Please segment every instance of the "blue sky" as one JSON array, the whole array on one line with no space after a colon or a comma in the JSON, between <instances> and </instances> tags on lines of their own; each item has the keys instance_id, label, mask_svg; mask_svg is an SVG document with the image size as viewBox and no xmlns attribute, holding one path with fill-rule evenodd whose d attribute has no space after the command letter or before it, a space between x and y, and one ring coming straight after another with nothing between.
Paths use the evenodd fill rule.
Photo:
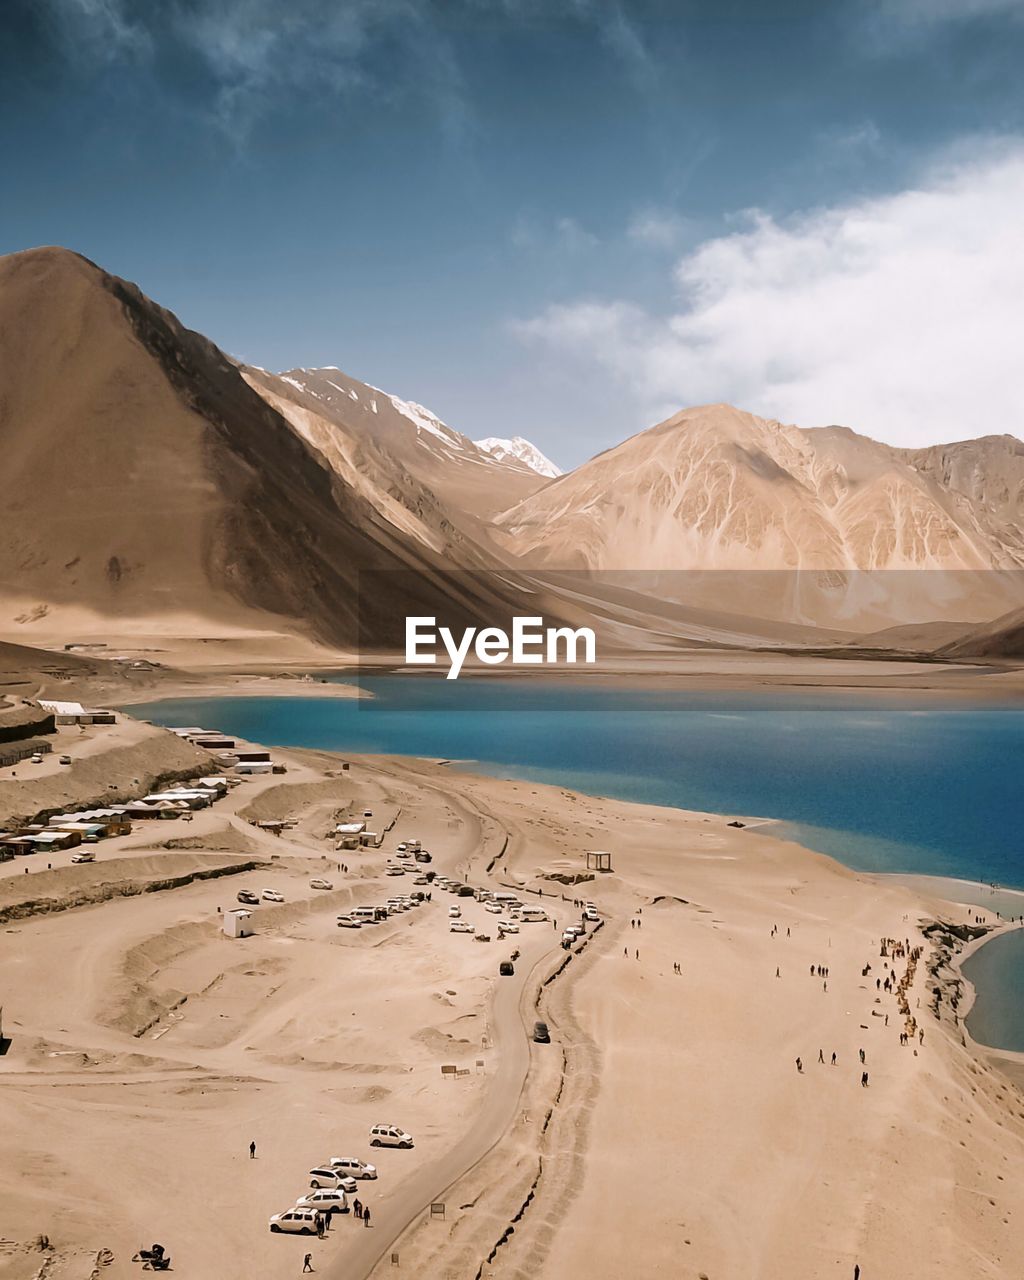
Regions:
<instances>
[{"instance_id":1,"label":"blue sky","mask_svg":"<svg viewBox=\"0 0 1024 1280\"><path fill-rule=\"evenodd\" d=\"M837 421L899 444L1023 429L1024 406L1016 377L1024 271L1018 222L1024 190L1024 0L753 0L446 0L7 0L0 54L0 134L7 190L0 206L0 252L53 242L70 246L127 278L235 355L270 369L327 363L423 404L471 436L525 434L563 465L572 465L687 403L722 399L805 426Z\"/></svg>"}]
</instances>

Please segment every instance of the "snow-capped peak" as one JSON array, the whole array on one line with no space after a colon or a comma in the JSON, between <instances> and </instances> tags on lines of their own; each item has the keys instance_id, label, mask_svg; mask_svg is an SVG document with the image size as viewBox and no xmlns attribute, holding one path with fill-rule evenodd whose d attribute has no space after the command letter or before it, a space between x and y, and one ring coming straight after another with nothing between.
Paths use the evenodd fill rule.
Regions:
<instances>
[{"instance_id":1,"label":"snow-capped peak","mask_svg":"<svg viewBox=\"0 0 1024 1280\"><path fill-rule=\"evenodd\" d=\"M517 436L510 439L489 437L473 442L481 449L489 453L500 461L514 460L522 463L537 473L548 478L555 478L563 474L562 470L549 459L534 445L523 437Z\"/></svg>"},{"instance_id":2,"label":"snow-capped peak","mask_svg":"<svg viewBox=\"0 0 1024 1280\"><path fill-rule=\"evenodd\" d=\"M459 447L459 435L423 406L414 402L409 402L387 392L381 392L388 398L395 409L415 425L417 432L426 432L438 438L449 447Z\"/></svg>"}]
</instances>

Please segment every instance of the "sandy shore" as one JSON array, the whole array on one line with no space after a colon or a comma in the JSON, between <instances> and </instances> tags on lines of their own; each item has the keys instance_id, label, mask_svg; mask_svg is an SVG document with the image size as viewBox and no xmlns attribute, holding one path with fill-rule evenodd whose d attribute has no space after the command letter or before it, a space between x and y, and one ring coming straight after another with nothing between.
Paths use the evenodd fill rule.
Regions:
<instances>
[{"instance_id":1,"label":"sandy shore","mask_svg":"<svg viewBox=\"0 0 1024 1280\"><path fill-rule=\"evenodd\" d=\"M352 696L359 675L372 676L406 670L402 654L371 654L323 648L305 639L268 632L207 636L175 632L170 626L157 632L116 635L83 628L73 649L65 649L63 632L6 633L4 639L43 646L44 662L27 652L22 664L8 660L9 671L0 673L0 687L27 697L42 690L52 696L67 694L65 683L54 678L53 669L64 663L81 697L121 705L172 697L207 696ZM678 651L604 655L594 668L521 669L466 663L462 679L555 679L687 691L809 691L884 698L919 696L1015 702L1024 696L1024 666L1012 663L934 662L895 652L749 650L697 647ZM352 684L324 681L340 674L351 675Z\"/></svg>"},{"instance_id":2,"label":"sandy shore","mask_svg":"<svg viewBox=\"0 0 1024 1280\"><path fill-rule=\"evenodd\" d=\"M135 1276L134 1249L159 1239L180 1275L290 1277L310 1250L318 1273L343 1280L405 1273L430 1277L645 1276L790 1278L928 1276L996 1277L1024 1274L1024 1099L995 1060L970 1043L950 1002L956 975L929 976L929 920L972 921L979 908L958 908L906 885L864 876L734 819L581 796L558 787L474 776L441 764L393 758L339 758L314 752L275 752L288 774L249 780L190 823L160 824L102 844L93 868L55 854L53 868L3 876L2 900L54 898L56 908L7 923L0 978L8 1052L0 1060L0 1118L9 1155L0 1170L2 1280L86 1280L103 1249L113 1256L101 1275ZM382 873L396 842L416 835L434 852L434 868L544 902L558 925L523 925L518 938L482 944L448 929L449 894L368 932L337 929L336 913L410 887ZM346 1214L322 1240L270 1235L266 1220L304 1191L317 1161L349 1153L375 1160L381 1178L359 1186L374 1215L370 1231ZM225 939L217 916L241 888L277 888L287 901L259 906L254 938ZM381 850L335 854L325 835L339 817L368 810L387 833ZM568 954L557 943L578 898L594 899L603 924ZM909 957L880 954L885 937L924 949L904 993L914 1041L890 987L905 980ZM416 1137L414 1151L370 1151L370 1125L401 1124ZM547 877L584 873L587 849L611 850L614 871L576 886ZM526 1034L538 1016L551 1024L552 1044L533 1045ZM295 821L279 838L250 825L268 817ZM482 933L495 919L472 901L463 912ZM511 980L496 973L514 942L522 953ZM86 882L89 904L60 910ZM56 1249L42 1255L31 1243L43 1233ZM444 1202L444 1218L429 1219L429 1202ZM311 889L313 876L327 875L331 891Z\"/></svg>"}]
</instances>

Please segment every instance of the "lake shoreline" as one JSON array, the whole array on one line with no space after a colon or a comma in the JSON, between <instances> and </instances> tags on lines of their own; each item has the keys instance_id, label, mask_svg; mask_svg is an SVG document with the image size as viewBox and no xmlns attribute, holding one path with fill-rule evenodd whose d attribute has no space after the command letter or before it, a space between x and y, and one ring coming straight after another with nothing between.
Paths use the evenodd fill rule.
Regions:
<instances>
[{"instance_id":1,"label":"lake shoreline","mask_svg":"<svg viewBox=\"0 0 1024 1280\"><path fill-rule=\"evenodd\" d=\"M937 902L967 903L1004 914L1024 914L1024 887L996 886L983 879L904 870L881 870L868 859L857 854L858 833L838 827L818 827L784 817L763 815L736 819L749 827L759 826L765 835L795 843L832 859L860 875L903 883ZM685 811L699 810L711 813L746 813L757 810L739 800L733 805L708 806L699 795L677 795L670 801L658 795L646 796L625 793L607 785L612 779L588 778L572 771L480 759L478 755L387 749L387 754L407 754L414 759L446 760L450 769L520 782L535 781L564 786L597 798L607 795L614 799L666 805ZM304 682L262 681L242 684L230 699L232 709L244 707L240 699L256 697L265 704L287 693L289 722L302 714L293 701L305 695L312 699L324 696L324 691L350 688L335 682L330 685L310 685ZM344 743L317 744L312 749L346 752ZM159 700L168 714L163 719L173 718L173 704L177 699ZM883 855L898 856L898 841L883 850ZM293 741L274 744L272 733L268 744L286 748L302 745ZM769 702L778 698L778 690L762 690ZM696 700L699 707L715 701L710 694L707 699ZM981 1048L998 1051L1000 1046L979 1044ZM360 754L369 750L364 744L356 747ZM128 709L138 715L137 704ZM345 695L341 695L348 706L353 705ZM225 728L221 723L208 727ZM374 692L360 689L359 694Z\"/></svg>"}]
</instances>

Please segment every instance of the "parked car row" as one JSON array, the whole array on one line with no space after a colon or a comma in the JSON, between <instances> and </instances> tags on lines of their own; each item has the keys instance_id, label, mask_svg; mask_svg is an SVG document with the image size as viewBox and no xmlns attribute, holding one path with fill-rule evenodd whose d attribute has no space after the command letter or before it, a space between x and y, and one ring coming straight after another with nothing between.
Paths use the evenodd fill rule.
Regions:
<instances>
[{"instance_id":1,"label":"parked car row","mask_svg":"<svg viewBox=\"0 0 1024 1280\"><path fill-rule=\"evenodd\" d=\"M255 906L263 902L279 904L286 901L283 893L278 890L270 888L265 888L258 895L254 890L242 889L237 893L236 898L239 903L249 906ZM310 887L319 890L330 890L334 887L331 881L318 877L310 880Z\"/></svg>"},{"instance_id":2,"label":"parked car row","mask_svg":"<svg viewBox=\"0 0 1024 1280\"><path fill-rule=\"evenodd\" d=\"M377 1180L378 1170L374 1164L354 1156L332 1156L309 1171L310 1190L297 1198L293 1207L271 1216L268 1227L272 1233L317 1234L317 1215L349 1212L349 1196L358 1193L360 1180ZM371 1128L369 1138L371 1146L410 1149L415 1145L412 1136L398 1126L378 1123Z\"/></svg>"},{"instance_id":3,"label":"parked car row","mask_svg":"<svg viewBox=\"0 0 1024 1280\"><path fill-rule=\"evenodd\" d=\"M359 907L338 916L336 921L338 928L357 928L378 924L393 916L415 908L423 904L425 897L421 891L406 895L395 895L381 905Z\"/></svg>"}]
</instances>

